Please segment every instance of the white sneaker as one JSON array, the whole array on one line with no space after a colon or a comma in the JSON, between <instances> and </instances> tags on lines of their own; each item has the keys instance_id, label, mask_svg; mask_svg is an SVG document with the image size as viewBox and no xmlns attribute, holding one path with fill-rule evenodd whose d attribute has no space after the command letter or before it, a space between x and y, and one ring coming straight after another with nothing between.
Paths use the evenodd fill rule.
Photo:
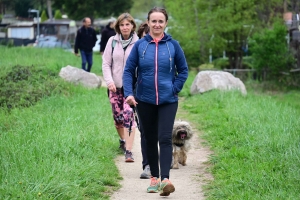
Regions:
<instances>
[{"instance_id":1,"label":"white sneaker","mask_svg":"<svg viewBox=\"0 0 300 200\"><path fill-rule=\"evenodd\" d=\"M151 178L151 174L150 167L149 165L146 165L141 175L140 174L140 179L150 179Z\"/></svg>"}]
</instances>

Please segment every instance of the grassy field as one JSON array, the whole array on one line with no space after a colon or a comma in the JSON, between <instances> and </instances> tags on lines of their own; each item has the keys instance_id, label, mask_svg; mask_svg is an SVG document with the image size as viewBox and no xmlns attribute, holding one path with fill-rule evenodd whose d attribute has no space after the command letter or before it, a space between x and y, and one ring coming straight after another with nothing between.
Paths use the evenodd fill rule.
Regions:
<instances>
[{"instance_id":1,"label":"grassy field","mask_svg":"<svg viewBox=\"0 0 300 200\"><path fill-rule=\"evenodd\" d=\"M25 108L5 109L0 109L0 156L1 160L0 167L0 199L109 199L109 194L120 186L117 182L121 179L113 160L118 153L118 138L113 125L110 106L106 94L106 89L87 89L67 83L65 88L69 91L43 98L33 106ZM80 60L70 53L55 49L0 48L0 55L6 58L1 60L0 67L7 71L17 65L32 66L42 66L59 72L60 68L69 64L80 68ZM95 59L93 71L101 73L101 62L100 57ZM55 83L65 84L58 78Z\"/></svg>"},{"instance_id":2,"label":"grassy field","mask_svg":"<svg viewBox=\"0 0 300 200\"><path fill-rule=\"evenodd\" d=\"M63 82L60 78L51 77L50 84L60 88L60 92L50 91L50 95L42 95L33 106L8 109L4 107L0 109L0 199L109 199L110 194L119 187L120 176L113 160L119 152L118 148L118 137L113 125L110 108L105 89L88 89ZM226 92L212 91L204 94L191 96L188 92L196 73L191 72L181 95L182 100L179 107L184 111L180 118L189 120L202 134L208 145L214 152L209 161L209 171L213 174L214 180L204 187L208 199L273 199L299 199L300 163L300 134L300 114L299 91L268 93L261 93L250 84L247 85L248 94L245 98L237 92ZM80 67L80 59L70 53L57 49L14 48L0 48L0 58L1 77L8 73L17 65L30 66L49 69L57 74L62 67L69 65ZM101 57L96 53L92 73L101 74ZM44 79L34 79L40 84L44 84ZM24 81L21 86L25 88L24 84L32 84Z\"/></svg>"},{"instance_id":3,"label":"grassy field","mask_svg":"<svg viewBox=\"0 0 300 200\"><path fill-rule=\"evenodd\" d=\"M42 67L54 69L58 71L63 67L69 65L81 68L81 58L76 56L70 52L67 52L61 49L53 49L28 47L8 48L0 46L0 51L1 55L0 64L1 68L0 75L3 74L12 67L18 65L29 66L34 65L38 67ZM98 74L102 73L101 72L101 57L98 52L93 54L94 62L91 72Z\"/></svg>"},{"instance_id":4,"label":"grassy field","mask_svg":"<svg viewBox=\"0 0 300 200\"><path fill-rule=\"evenodd\" d=\"M183 116L190 120L196 128L203 132L203 136L214 153L210 159L211 166L210 171L213 175L214 179L206 188L207 199L261 199L265 200L284 199L299 199L300 163L300 151L299 147L300 141L300 105L299 103L300 91L292 91L285 93L278 93L271 95L259 94L251 92L244 98L239 92L226 92L212 91L203 94L185 98L181 104L181 108L189 114ZM192 73L187 84L191 83ZM248 91L253 91L250 84Z\"/></svg>"}]
</instances>

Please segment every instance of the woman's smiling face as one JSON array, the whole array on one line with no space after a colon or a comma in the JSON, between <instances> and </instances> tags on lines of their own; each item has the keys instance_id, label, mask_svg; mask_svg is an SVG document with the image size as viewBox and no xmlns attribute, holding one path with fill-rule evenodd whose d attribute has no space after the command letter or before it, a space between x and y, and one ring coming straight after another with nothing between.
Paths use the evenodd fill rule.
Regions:
<instances>
[{"instance_id":1,"label":"woman's smiling face","mask_svg":"<svg viewBox=\"0 0 300 200\"><path fill-rule=\"evenodd\" d=\"M163 34L164 30L167 25L167 23L166 18L164 14L160 12L154 12L150 14L148 22L148 25L150 29L150 35L154 36L159 37Z\"/></svg>"}]
</instances>

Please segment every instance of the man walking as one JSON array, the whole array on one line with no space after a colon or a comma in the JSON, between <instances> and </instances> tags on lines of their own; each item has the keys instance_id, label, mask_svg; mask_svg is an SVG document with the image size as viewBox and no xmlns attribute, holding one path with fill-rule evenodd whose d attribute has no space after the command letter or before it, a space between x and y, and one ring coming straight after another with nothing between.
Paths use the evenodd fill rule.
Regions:
<instances>
[{"instance_id":1,"label":"man walking","mask_svg":"<svg viewBox=\"0 0 300 200\"><path fill-rule=\"evenodd\" d=\"M82 69L90 73L93 62L93 47L94 47L97 40L96 34L95 30L91 27L91 19L87 17L86 16L83 20L83 25L77 32L75 43L74 52L77 57L78 55L78 50L79 48L82 60ZM88 63L87 69L86 67L86 63Z\"/></svg>"},{"instance_id":2,"label":"man walking","mask_svg":"<svg viewBox=\"0 0 300 200\"><path fill-rule=\"evenodd\" d=\"M110 21L103 30L101 34L100 49L100 54L103 55L106 45L110 37L116 35L116 33L114 29L114 27L115 21Z\"/></svg>"}]
</instances>

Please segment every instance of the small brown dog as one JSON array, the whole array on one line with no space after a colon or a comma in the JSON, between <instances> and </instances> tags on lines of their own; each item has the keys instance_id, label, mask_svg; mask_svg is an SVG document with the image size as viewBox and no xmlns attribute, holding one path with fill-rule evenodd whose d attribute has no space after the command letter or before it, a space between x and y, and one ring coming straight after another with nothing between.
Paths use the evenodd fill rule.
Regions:
<instances>
[{"instance_id":1,"label":"small brown dog","mask_svg":"<svg viewBox=\"0 0 300 200\"><path fill-rule=\"evenodd\" d=\"M172 134L173 154L173 156L171 168L175 169L179 169L179 163L184 166L186 165L187 155L188 150L191 148L190 140L193 135L193 132L191 127L189 123L185 121L175 121L174 124Z\"/></svg>"}]
</instances>

